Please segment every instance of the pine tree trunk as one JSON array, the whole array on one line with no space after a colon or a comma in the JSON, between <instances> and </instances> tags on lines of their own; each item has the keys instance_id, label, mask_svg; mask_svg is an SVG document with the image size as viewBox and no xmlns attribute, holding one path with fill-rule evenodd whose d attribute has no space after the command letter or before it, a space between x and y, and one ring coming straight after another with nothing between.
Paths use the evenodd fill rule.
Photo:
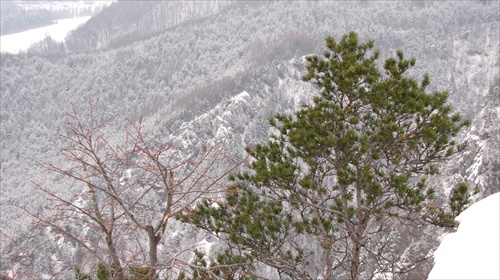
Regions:
<instances>
[{"instance_id":1,"label":"pine tree trunk","mask_svg":"<svg viewBox=\"0 0 500 280\"><path fill-rule=\"evenodd\" d=\"M350 274L350 280L358 280L359 276L360 254L362 245L364 241L364 237L366 226L366 217L363 217L361 210L359 210L358 214L359 218L357 228L352 238L353 243ZM357 209L361 209L359 205Z\"/></svg>"},{"instance_id":2,"label":"pine tree trunk","mask_svg":"<svg viewBox=\"0 0 500 280\"><path fill-rule=\"evenodd\" d=\"M359 269L360 251L360 247L361 249L359 242L355 240L353 243L352 257L351 261L350 278L352 280L356 280L358 279Z\"/></svg>"}]
</instances>

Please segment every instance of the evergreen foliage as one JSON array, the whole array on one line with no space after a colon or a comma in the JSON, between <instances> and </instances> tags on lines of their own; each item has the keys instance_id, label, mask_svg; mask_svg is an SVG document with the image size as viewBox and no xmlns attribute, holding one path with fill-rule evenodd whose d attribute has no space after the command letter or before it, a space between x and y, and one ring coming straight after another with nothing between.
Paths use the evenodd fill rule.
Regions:
<instances>
[{"instance_id":1,"label":"evergreen foliage","mask_svg":"<svg viewBox=\"0 0 500 280\"><path fill-rule=\"evenodd\" d=\"M129 273L126 280L145 280L150 279L148 275L150 270L147 268L130 266ZM110 269L104 263L100 262L97 267L97 271L95 274L96 279L101 280L107 280L116 279L116 275L114 275ZM80 267L75 267L75 280L93 280L92 273L83 273ZM157 277L153 278L157 280Z\"/></svg>"},{"instance_id":2,"label":"evergreen foliage","mask_svg":"<svg viewBox=\"0 0 500 280\"><path fill-rule=\"evenodd\" d=\"M75 267L75 280L90 280L92 279L91 275L87 274L83 272L82 272L80 267Z\"/></svg>"},{"instance_id":3,"label":"evergreen foliage","mask_svg":"<svg viewBox=\"0 0 500 280\"><path fill-rule=\"evenodd\" d=\"M111 273L107 266L102 263L99 263L98 266L97 275L97 279L100 280L106 280L111 279Z\"/></svg>"},{"instance_id":4,"label":"evergreen foliage","mask_svg":"<svg viewBox=\"0 0 500 280\"><path fill-rule=\"evenodd\" d=\"M331 37L326 38L326 52L321 56L307 56L307 73L302 79L317 86L319 93L294 114L277 114L269 122L276 132L268 143L246 151L254 158L250 165L251 171L238 174L230 179L236 183L228 189L224 203L215 207L206 200L192 212L177 216L183 221L188 222L215 234L228 243L228 249L213 262L240 259L239 273L255 272L253 264L261 263L275 268L279 275L298 279L319 277L327 279L340 275L338 271L345 271L350 279L359 279L362 264L373 258L382 267L381 252L373 250L377 242L381 242L380 235L395 225L416 227L429 224L452 228L456 226L453 218L466 207L469 198L467 185L461 184L450 196L450 210L434 207L435 188L427 181L429 177L438 173L438 164L466 148L467 143L456 143L454 139L462 128L470 123L453 113L448 101L448 92L425 92L431 80L426 73L420 82L407 74L417 60L405 58L402 51L397 51L396 56L386 59L381 70L377 64L379 50L373 50L374 41L359 43L357 33L351 32L338 41ZM317 263L308 263L316 255Z\"/></svg>"}]
</instances>

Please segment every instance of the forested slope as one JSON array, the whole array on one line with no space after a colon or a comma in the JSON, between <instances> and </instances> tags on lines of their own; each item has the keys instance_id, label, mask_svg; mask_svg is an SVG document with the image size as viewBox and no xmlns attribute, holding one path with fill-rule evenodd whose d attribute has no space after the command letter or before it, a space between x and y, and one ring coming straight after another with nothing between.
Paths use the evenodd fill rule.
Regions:
<instances>
[{"instance_id":1,"label":"forested slope","mask_svg":"<svg viewBox=\"0 0 500 280\"><path fill-rule=\"evenodd\" d=\"M127 118L135 120L144 115L148 137L158 142L172 142L185 150L193 150L207 143L220 133L228 134L235 153L243 153L243 147L264 141L268 138L267 118L276 112L291 111L307 100L313 89L299 80L304 71L303 55L322 52L323 40L327 35L339 36L353 30L364 40L374 38L384 57L402 48L406 55L417 59L415 75L419 77L425 70L431 76L431 89L450 90L452 106L475 123L466 136L472 140L472 151L457 164L450 164L438 181L443 183L443 193L451 187L449 183L464 178L487 194L499 191L498 135L499 59L499 10L496 1L443 2L304 2L290 3L240 2L227 5L209 1L200 6L175 2L134 2L124 1L113 4L74 33L67 43L72 53L58 57L31 56L2 54L1 61L1 226L5 232L21 238L29 226L30 218L14 205L20 204L35 212L43 211L46 200L34 188L33 181L68 195L74 191L70 183L43 171L39 164L49 162L60 163L61 136L72 103L83 111L92 99L98 120L107 127L110 139L118 139ZM135 14L130 26L126 24L131 10ZM427 237L435 242L435 232L425 232ZM8 269L9 264L2 262L2 270ZM50 270L51 263L42 268Z\"/></svg>"}]
</instances>

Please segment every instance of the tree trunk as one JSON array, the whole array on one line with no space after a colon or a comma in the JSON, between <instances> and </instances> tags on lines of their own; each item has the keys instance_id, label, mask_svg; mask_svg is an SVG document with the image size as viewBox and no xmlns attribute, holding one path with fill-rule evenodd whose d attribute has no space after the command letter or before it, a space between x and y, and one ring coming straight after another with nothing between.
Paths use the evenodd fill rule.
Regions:
<instances>
[{"instance_id":1,"label":"tree trunk","mask_svg":"<svg viewBox=\"0 0 500 280\"><path fill-rule=\"evenodd\" d=\"M148 234L149 244L149 262L148 275L148 279L152 280L156 279L156 269L158 260L157 259L157 246L161 239L161 234L155 235L154 228L150 225L149 225L145 228Z\"/></svg>"},{"instance_id":2,"label":"tree trunk","mask_svg":"<svg viewBox=\"0 0 500 280\"><path fill-rule=\"evenodd\" d=\"M334 256L332 252L332 246L333 242L328 238L325 238L325 240L321 241L323 244L320 243L323 248L323 258L324 262L322 263L323 267L323 270L320 278L325 279L333 279L333 274L334 260L335 262Z\"/></svg>"},{"instance_id":3,"label":"tree trunk","mask_svg":"<svg viewBox=\"0 0 500 280\"><path fill-rule=\"evenodd\" d=\"M106 240L110 254L111 254L112 262L112 267L114 271L116 274L116 279L119 280L125 280L125 279L119 258L111 236L107 234L106 239Z\"/></svg>"},{"instance_id":4,"label":"tree trunk","mask_svg":"<svg viewBox=\"0 0 500 280\"><path fill-rule=\"evenodd\" d=\"M360 255L360 251L361 247L359 242L356 240L354 240L353 245L351 262L350 275L350 279L353 280L357 280L359 276L359 269Z\"/></svg>"},{"instance_id":5,"label":"tree trunk","mask_svg":"<svg viewBox=\"0 0 500 280\"><path fill-rule=\"evenodd\" d=\"M358 210L358 216L360 216L357 227L356 231L353 236L352 240L353 244L352 252L351 265L350 273L351 275L350 280L358 280L359 276L360 254L361 248L364 243L365 230L367 229L366 224L366 216L359 212L363 211Z\"/></svg>"}]
</instances>

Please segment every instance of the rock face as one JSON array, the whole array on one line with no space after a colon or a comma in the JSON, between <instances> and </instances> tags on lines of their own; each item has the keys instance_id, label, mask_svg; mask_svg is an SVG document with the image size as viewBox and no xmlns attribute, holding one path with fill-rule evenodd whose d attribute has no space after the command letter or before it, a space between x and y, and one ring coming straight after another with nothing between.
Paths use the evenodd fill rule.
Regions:
<instances>
[{"instance_id":1,"label":"rock face","mask_svg":"<svg viewBox=\"0 0 500 280\"><path fill-rule=\"evenodd\" d=\"M498 159L500 155L499 153L500 143L500 130L498 124L500 120L500 106L499 101L500 93L498 79L490 88L482 107L478 114L474 117L472 126L468 136L471 145L470 152L470 157L464 156L463 161L469 160L471 162L466 170L466 181L467 181L483 190L483 196L485 197L495 193L500 192L500 167Z\"/></svg>"},{"instance_id":2,"label":"rock face","mask_svg":"<svg viewBox=\"0 0 500 280\"><path fill-rule=\"evenodd\" d=\"M243 156L245 147L266 141L269 137L268 118L276 112L291 112L310 99L316 90L299 79L304 72L304 55L321 52L325 35L339 36L353 30L358 32L362 40L373 38L385 57L400 49L417 60L417 67L412 75L420 76L425 72L430 73L432 90L450 90L452 106L474 123L462 137L470 140L470 148L467 153L442 167L441 175L434 180L444 195L458 182L465 180L482 191L477 199L499 191L499 142L498 122L500 117L499 96L499 14L495 1L442 2L300 2L296 3L236 2L143 2L119 1L107 8L74 34L66 44L73 53L48 60L42 56L2 55L1 66L1 193L1 227L3 232L20 240L27 237L30 220L16 205L34 212L42 211L47 202L33 187L32 181L49 186L64 196L73 193L72 183L44 172L37 166L48 162L64 164L59 154L63 144L60 137L71 102L83 111L92 99L99 122L106 125L110 139L118 139L127 118L135 120L144 115L148 137L158 143L172 142L189 154L224 134L229 136L231 150ZM425 255L436 248L440 231L424 229L420 238L398 237L405 245L397 249L402 255L410 255L417 250ZM50 252L51 258L38 266L37 275L50 275L61 263L57 252L74 246L60 241ZM178 228L179 236L167 239L180 246L197 238L197 233ZM14 258L1 264L1 271L9 271L24 264ZM432 263L428 262L417 274L425 277ZM2 257L12 244L2 240ZM33 263L42 256L37 253L28 259Z\"/></svg>"}]
</instances>

